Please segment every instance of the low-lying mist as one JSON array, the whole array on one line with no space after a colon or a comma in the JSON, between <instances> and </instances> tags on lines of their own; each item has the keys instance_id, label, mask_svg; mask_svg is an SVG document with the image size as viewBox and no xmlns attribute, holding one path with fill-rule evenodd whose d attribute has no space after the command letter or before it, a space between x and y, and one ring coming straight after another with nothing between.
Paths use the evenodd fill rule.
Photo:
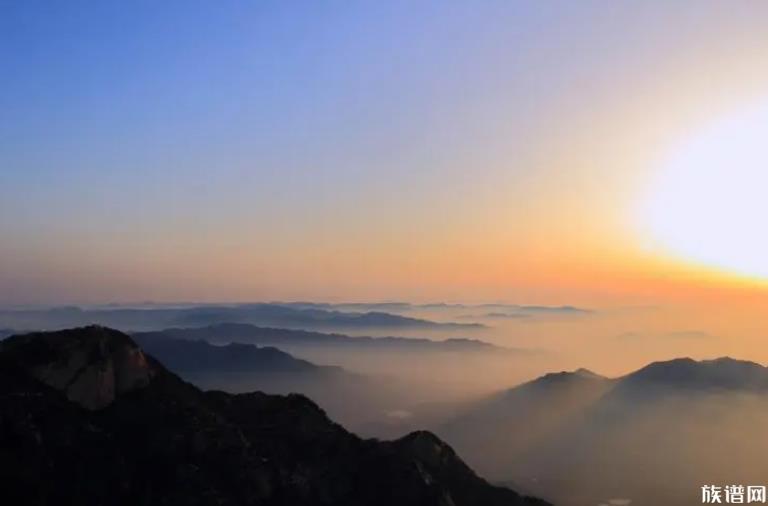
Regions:
<instances>
[{"instance_id":1,"label":"low-lying mist","mask_svg":"<svg viewBox=\"0 0 768 506\"><path fill-rule=\"evenodd\" d=\"M516 389L465 409L451 421L432 428L459 451L478 472L492 480L506 482L565 506L605 504L612 498L630 499L635 504L686 505L700 503L702 485L764 485L768 467L765 457L768 445L763 435L768 416L768 395L754 392L677 390L673 384L650 391L623 391L620 381L586 381L585 384Z\"/></svg>"},{"instance_id":2,"label":"low-lying mist","mask_svg":"<svg viewBox=\"0 0 768 506\"><path fill-rule=\"evenodd\" d=\"M388 438L398 437L432 420L443 419L463 405L498 391L501 385L514 385L536 373L545 357L538 355L519 355L503 351L475 352L470 353L448 352L367 351L344 349L340 347L287 347L283 349L295 357L307 360L314 364L340 366L341 370L325 374L277 374L263 375L239 372L218 372L182 374L184 378L205 389L218 389L236 393L260 390L269 393L302 393L314 400L334 418L350 429L364 436Z\"/></svg>"},{"instance_id":3,"label":"low-lying mist","mask_svg":"<svg viewBox=\"0 0 768 506\"><path fill-rule=\"evenodd\" d=\"M290 318L293 330L233 327L223 336L220 324L176 329L172 337L217 344L244 343L256 350L272 346L306 364L295 370L245 370L224 365L216 369L170 368L201 388L233 392L302 393L314 401L339 423L365 437L395 438L417 429L432 429L449 443L483 476L565 506L608 504L611 499L669 506L699 503L702 485L766 485L768 444L760 434L768 419L768 386L753 389L754 374L762 378L764 368L719 362L705 366L706 371L725 369L702 385L695 384L701 377L693 361L671 364L671 375L652 385L631 381L634 372L652 362L690 356L698 359L729 355L765 362L758 308L710 306L706 309L649 307L579 310L568 307L550 309L524 306L472 307L461 305L412 306L394 305L387 308L402 319L373 316L385 326L369 326L371 318L354 316L371 308L352 305L343 308L310 306L248 307L222 312L254 318ZM22 324L32 328L81 320L98 313L70 309L6 314L0 328ZM222 317L220 309L167 308L140 327L155 330L178 318L215 319ZM132 323L151 308L134 311L108 310L109 318ZM608 378L583 370L574 373L552 374L525 384L547 373L586 368L605 374ZM750 369L750 377L730 376L732 367ZM694 383L683 388L676 382L681 379ZM479 325L452 326L459 322Z\"/></svg>"}]
</instances>

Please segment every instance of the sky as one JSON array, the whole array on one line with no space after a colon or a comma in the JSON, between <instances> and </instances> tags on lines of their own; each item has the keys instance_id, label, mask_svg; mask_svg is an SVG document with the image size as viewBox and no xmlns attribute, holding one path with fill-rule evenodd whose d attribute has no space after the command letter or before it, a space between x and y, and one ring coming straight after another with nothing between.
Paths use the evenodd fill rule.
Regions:
<instances>
[{"instance_id":1,"label":"sky","mask_svg":"<svg viewBox=\"0 0 768 506\"><path fill-rule=\"evenodd\" d=\"M765 303L766 286L758 272L728 269L656 247L636 215L669 155L703 128L768 97L767 2L743 1L607 1L175 2L0 2L0 304L160 301L331 300L497 301L557 304L641 304L662 300L722 300L724 296ZM754 208L736 217L758 235L760 223ZM727 185L728 178L719 174L709 186ZM697 188L695 170L683 185Z\"/></svg>"}]
</instances>

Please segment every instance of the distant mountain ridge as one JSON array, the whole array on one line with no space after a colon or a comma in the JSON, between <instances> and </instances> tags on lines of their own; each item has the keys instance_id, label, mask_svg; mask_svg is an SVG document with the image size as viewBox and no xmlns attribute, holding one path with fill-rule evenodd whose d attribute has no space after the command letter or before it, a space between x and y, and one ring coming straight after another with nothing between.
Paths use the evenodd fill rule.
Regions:
<instances>
[{"instance_id":1,"label":"distant mountain ridge","mask_svg":"<svg viewBox=\"0 0 768 506\"><path fill-rule=\"evenodd\" d=\"M491 486L467 467L450 447L429 432L416 432L394 442L359 439L328 419L322 410L303 396L274 396L258 393L232 395L221 392L203 392L174 376L126 335L107 328L93 326L65 331L12 336L0 344L0 443L5 451L0 452L0 502L7 504L62 504L131 506L135 504L293 506L506 506L545 505L543 501L522 496L508 489Z\"/></svg>"},{"instance_id":2,"label":"distant mountain ridge","mask_svg":"<svg viewBox=\"0 0 768 506\"><path fill-rule=\"evenodd\" d=\"M419 310L460 309L484 309L511 310L520 312L543 313L589 313L593 310L569 305L552 306L497 303L479 303L475 304L457 303L448 303L442 302L417 304L405 302L339 303L295 302L271 302L274 304L292 307L337 310L401 312Z\"/></svg>"},{"instance_id":3,"label":"distant mountain ridge","mask_svg":"<svg viewBox=\"0 0 768 506\"><path fill-rule=\"evenodd\" d=\"M420 329L469 330L483 328L482 324L470 323L437 322L378 311L354 312L344 312L329 308L306 307L282 304L257 303L226 306L218 305L187 307L166 307L138 308L104 307L84 309L76 306L40 309L0 310L0 325L12 328L62 328L90 324L108 325L126 330L154 330L175 326L201 326L231 322L296 329L364 329L369 328L392 329Z\"/></svg>"},{"instance_id":4,"label":"distant mountain ridge","mask_svg":"<svg viewBox=\"0 0 768 506\"><path fill-rule=\"evenodd\" d=\"M192 372L196 373L247 372L257 374L286 373L296 373L329 374L342 372L342 368L327 366L320 366L293 356L274 347L261 347L250 344L232 343L224 345L214 345L202 340L190 340L170 338L156 338L151 335L144 334L132 336L140 347L158 359L167 367L176 373Z\"/></svg>"},{"instance_id":5,"label":"distant mountain ridge","mask_svg":"<svg viewBox=\"0 0 768 506\"><path fill-rule=\"evenodd\" d=\"M280 347L285 344L314 346L323 345L335 345L356 348L383 349L406 349L414 351L506 351L525 352L530 350L504 348L480 340L463 338L452 338L444 340L435 340L420 338L392 337L355 337L334 333L323 333L301 330L263 327L247 324L223 323L203 327L189 328L170 328L159 331L133 333L139 339L148 339L153 337L200 340L223 344L235 342Z\"/></svg>"},{"instance_id":6,"label":"distant mountain ridge","mask_svg":"<svg viewBox=\"0 0 768 506\"><path fill-rule=\"evenodd\" d=\"M445 303L415 304L404 302L383 302L377 303L266 302L262 303L228 304L156 304L148 303L133 305L64 306L45 308L21 307L0 309L0 327L15 329L57 329L92 324L106 325L128 331L146 331L172 327L191 327L225 323L247 323L260 326L308 330L357 331L368 329L394 329L468 331L482 329L485 325L471 319L523 318L537 316L574 316L591 314L593 310L569 305L553 306L505 304L499 303L477 304ZM437 321L406 314L420 312L435 315L445 315L449 321ZM466 314L450 315L457 310L478 310L483 312L476 315ZM463 321L450 321L457 318Z\"/></svg>"},{"instance_id":7,"label":"distant mountain ridge","mask_svg":"<svg viewBox=\"0 0 768 506\"><path fill-rule=\"evenodd\" d=\"M192 340L172 337L159 333L133 335L134 340L146 351L184 379L205 390L212 389L235 393L244 393L256 390L272 394L301 393L321 404L328 413L351 429L357 429L364 420L375 420L385 416L388 406L399 405L416 395L413 385L394 377L384 377L355 373L338 366L322 365L296 357L274 347L235 343L215 345L203 340Z\"/></svg>"}]
</instances>

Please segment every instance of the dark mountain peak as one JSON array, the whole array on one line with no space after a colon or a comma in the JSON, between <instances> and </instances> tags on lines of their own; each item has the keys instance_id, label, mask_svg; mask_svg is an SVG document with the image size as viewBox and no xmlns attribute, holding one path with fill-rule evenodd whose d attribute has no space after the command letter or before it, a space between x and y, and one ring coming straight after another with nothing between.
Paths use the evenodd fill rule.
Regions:
<instances>
[{"instance_id":1,"label":"dark mountain peak","mask_svg":"<svg viewBox=\"0 0 768 506\"><path fill-rule=\"evenodd\" d=\"M580 403L588 399L596 399L615 384L615 380L602 376L584 368L571 371L564 371L549 373L527 382L506 390L489 398L481 410L489 413L506 412L510 410L529 409L535 406L540 407L544 404L559 405L570 405L575 402Z\"/></svg>"},{"instance_id":2,"label":"dark mountain peak","mask_svg":"<svg viewBox=\"0 0 768 506\"><path fill-rule=\"evenodd\" d=\"M528 383L528 385L535 386L550 386L581 383L588 381L598 381L607 380L607 378L595 373L588 369L581 368L574 371L565 371L550 373L544 375Z\"/></svg>"},{"instance_id":3,"label":"dark mountain peak","mask_svg":"<svg viewBox=\"0 0 768 506\"><path fill-rule=\"evenodd\" d=\"M96 325L86 327L47 333L33 333L9 337L0 344L0 349L9 360L35 378L51 387L64 392L67 398L88 409L94 410L104 408L113 402L117 396L147 386L157 372L157 368L149 362L141 349L126 335L118 331Z\"/></svg>"},{"instance_id":4,"label":"dark mountain peak","mask_svg":"<svg viewBox=\"0 0 768 506\"><path fill-rule=\"evenodd\" d=\"M395 442L363 440L331 421L322 409L302 395L277 396L257 392L235 395L217 391L203 392L169 372L126 335L104 327L92 326L72 330L14 336L0 344L0 444L0 468L9 471L0 476L0 504L28 504L32 489L38 504L127 505L137 504L251 506L391 506L519 506L543 503L488 484L468 468L449 446L428 432L417 432Z\"/></svg>"},{"instance_id":5,"label":"dark mountain peak","mask_svg":"<svg viewBox=\"0 0 768 506\"><path fill-rule=\"evenodd\" d=\"M404 448L408 448L415 456L424 461L436 466L443 465L447 462L452 462L458 458L451 447L431 432L422 430L413 432L396 441L397 445Z\"/></svg>"},{"instance_id":6,"label":"dark mountain peak","mask_svg":"<svg viewBox=\"0 0 768 506\"><path fill-rule=\"evenodd\" d=\"M228 420L251 430L267 431L269 438L281 438L295 442L311 440L315 443L329 437L345 437L349 434L339 425L333 422L315 402L302 394L272 395L261 392L253 392L234 395L219 391L206 392L206 400L219 412L224 414ZM265 433L258 436L263 438Z\"/></svg>"},{"instance_id":7,"label":"dark mountain peak","mask_svg":"<svg viewBox=\"0 0 768 506\"><path fill-rule=\"evenodd\" d=\"M583 377L597 379L604 379L606 378L586 368L580 368L575 371L574 370L574 374L580 377Z\"/></svg>"},{"instance_id":8,"label":"dark mountain peak","mask_svg":"<svg viewBox=\"0 0 768 506\"><path fill-rule=\"evenodd\" d=\"M329 367L321 367L307 361L297 358L272 346L260 346L233 342L225 345L215 345L201 339L189 340L152 334L136 334L132 337L146 351L159 360L167 367L178 374L204 372L229 373L244 372L259 374L294 372L329 372L337 369Z\"/></svg>"},{"instance_id":9,"label":"dark mountain peak","mask_svg":"<svg viewBox=\"0 0 768 506\"><path fill-rule=\"evenodd\" d=\"M653 384L662 386L686 388L725 389L743 389L747 390L768 388L768 369L757 363L725 357L721 357L716 359L697 361L690 358L680 358L667 361L654 362L621 379L621 383L627 385Z\"/></svg>"},{"instance_id":10,"label":"dark mountain peak","mask_svg":"<svg viewBox=\"0 0 768 506\"><path fill-rule=\"evenodd\" d=\"M709 360L702 360L701 363L708 364L720 367L731 367L757 370L758 369L765 369L765 367L755 362L746 360L736 359L726 356L724 356Z\"/></svg>"},{"instance_id":11,"label":"dark mountain peak","mask_svg":"<svg viewBox=\"0 0 768 506\"><path fill-rule=\"evenodd\" d=\"M492 486L478 476L462 461L451 447L431 432L425 431L415 431L392 443L397 453L412 461L413 465L410 470L422 484L433 490L432 495L436 497L439 506L452 506L460 504L480 504L488 506L539 505L543 506L550 504L535 498L521 496L508 489ZM435 485L444 481L452 484L450 492L436 490Z\"/></svg>"}]
</instances>

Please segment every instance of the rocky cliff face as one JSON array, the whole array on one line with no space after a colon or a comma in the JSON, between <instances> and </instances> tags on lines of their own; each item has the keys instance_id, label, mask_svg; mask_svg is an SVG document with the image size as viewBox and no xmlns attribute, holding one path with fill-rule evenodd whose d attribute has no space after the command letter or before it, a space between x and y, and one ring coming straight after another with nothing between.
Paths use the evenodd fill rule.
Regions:
<instances>
[{"instance_id":1,"label":"rocky cliff face","mask_svg":"<svg viewBox=\"0 0 768 506\"><path fill-rule=\"evenodd\" d=\"M100 326L12 337L0 344L0 469L0 504L154 505L188 505L361 506L503 506L545 504L539 500L522 497L508 489L494 487L475 475L446 444L428 432L417 432L393 443L360 439L328 419L323 411L302 395L275 396L258 393L231 395L220 392L203 392L176 377L123 334Z\"/></svg>"},{"instance_id":2,"label":"rocky cliff face","mask_svg":"<svg viewBox=\"0 0 768 506\"><path fill-rule=\"evenodd\" d=\"M80 330L69 330L53 333L34 333L11 338L2 343L1 350L14 356L16 362L26 373L57 390L62 391L68 399L90 410L102 409L112 403L118 395L148 386L154 372L149 366L146 356L127 336L99 326L94 326Z\"/></svg>"}]
</instances>

